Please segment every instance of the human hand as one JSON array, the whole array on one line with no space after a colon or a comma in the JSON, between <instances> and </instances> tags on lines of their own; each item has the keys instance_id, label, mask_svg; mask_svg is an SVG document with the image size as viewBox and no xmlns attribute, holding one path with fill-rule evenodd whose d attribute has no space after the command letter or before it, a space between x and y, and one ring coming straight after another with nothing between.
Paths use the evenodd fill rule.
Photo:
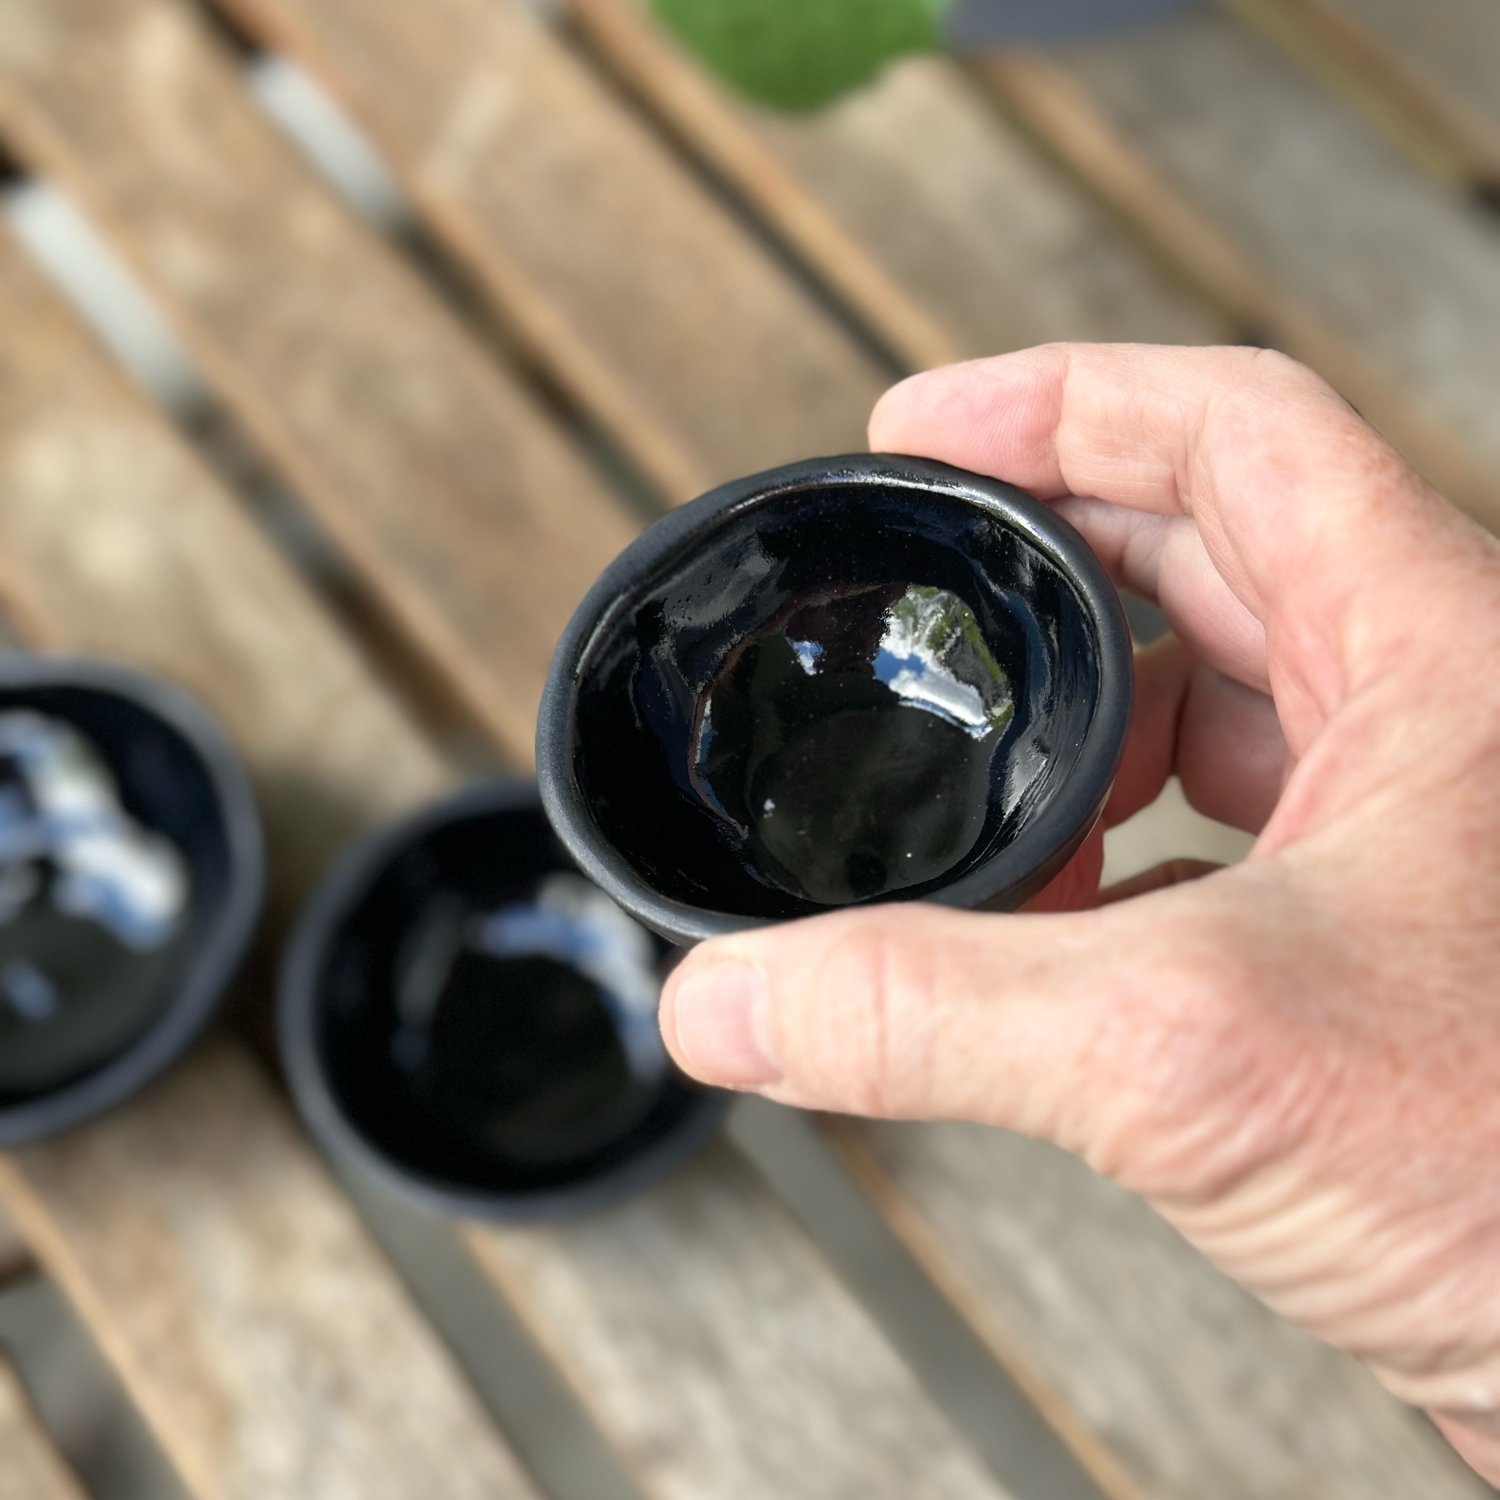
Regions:
<instances>
[{"instance_id":1,"label":"human hand","mask_svg":"<svg viewBox=\"0 0 1500 1500\"><path fill-rule=\"evenodd\" d=\"M1365 1359L1390 1390L1427 1410L1476 1470L1500 1483L1500 545L1433 493L1335 392L1302 367L1268 351L1053 346L928 373L895 387L872 417L872 446L946 460L1008 480L1056 505L1086 536L1122 587L1160 603L1176 635L1139 655L1132 729L1105 821L1115 824L1152 802L1173 773L1197 809L1259 835L1245 863L1195 879L1168 867L1121 900L1097 903L1098 837L1025 915L993 915L918 904L858 908L703 944L676 970L662 1002L663 1035L681 1066L704 1080L813 1109L985 1122L1056 1141L1149 1200L1232 1276L1314 1334Z\"/></svg>"}]
</instances>

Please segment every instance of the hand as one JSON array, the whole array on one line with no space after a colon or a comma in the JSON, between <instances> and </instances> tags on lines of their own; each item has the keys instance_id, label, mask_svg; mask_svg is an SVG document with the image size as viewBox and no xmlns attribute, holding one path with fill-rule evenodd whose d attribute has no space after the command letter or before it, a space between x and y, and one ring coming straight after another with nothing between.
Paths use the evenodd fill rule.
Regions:
<instances>
[{"instance_id":1,"label":"hand","mask_svg":"<svg viewBox=\"0 0 1500 1500\"><path fill-rule=\"evenodd\" d=\"M810 1108L986 1122L1056 1141L1149 1199L1226 1271L1311 1332L1364 1358L1392 1391L1427 1410L1478 1471L1500 1482L1500 546L1446 504L1326 384L1282 356L1262 351L1054 346L932 372L895 387L871 419L874 447L931 456L1003 478L1055 504L1083 532L1122 587L1160 604L1176 636L1139 654L1133 726L1105 821L1116 823L1150 803L1174 773L1197 809L1259 834L1247 862L1194 879L1169 867L1125 899L1096 904L1097 842L1067 870L1045 904L1089 909L993 916L917 904L855 909L704 944L674 974L661 1018L673 1056L699 1078Z\"/></svg>"}]
</instances>

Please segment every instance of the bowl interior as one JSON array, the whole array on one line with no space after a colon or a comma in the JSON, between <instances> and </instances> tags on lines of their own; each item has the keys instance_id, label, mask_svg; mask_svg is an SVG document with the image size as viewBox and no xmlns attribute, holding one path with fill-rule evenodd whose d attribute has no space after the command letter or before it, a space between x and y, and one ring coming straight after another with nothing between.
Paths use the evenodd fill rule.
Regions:
<instances>
[{"instance_id":1,"label":"bowl interior","mask_svg":"<svg viewBox=\"0 0 1500 1500\"><path fill-rule=\"evenodd\" d=\"M366 869L322 936L311 977L314 1055L335 1107L359 1137L402 1176L443 1192L503 1196L561 1192L609 1175L675 1134L706 1096L676 1073L660 1041L655 1014L666 947L575 871L534 800L519 806L467 808L425 825Z\"/></svg>"},{"instance_id":2,"label":"bowl interior","mask_svg":"<svg viewBox=\"0 0 1500 1500\"><path fill-rule=\"evenodd\" d=\"M657 892L671 900L748 917L782 919L867 900L920 897L976 868L1005 846L1070 777L1099 699L1099 651L1092 616L1071 579L1043 547L1004 515L955 495L871 481L774 494L730 510L688 540L613 605L584 648L569 750L573 780L602 838Z\"/></svg>"},{"instance_id":3,"label":"bowl interior","mask_svg":"<svg viewBox=\"0 0 1500 1500\"><path fill-rule=\"evenodd\" d=\"M180 730L138 702L94 686L27 684L0 686L0 1110L41 1100L90 1077L142 1039L187 997L183 987L212 944L236 873L218 789L202 756Z\"/></svg>"}]
</instances>

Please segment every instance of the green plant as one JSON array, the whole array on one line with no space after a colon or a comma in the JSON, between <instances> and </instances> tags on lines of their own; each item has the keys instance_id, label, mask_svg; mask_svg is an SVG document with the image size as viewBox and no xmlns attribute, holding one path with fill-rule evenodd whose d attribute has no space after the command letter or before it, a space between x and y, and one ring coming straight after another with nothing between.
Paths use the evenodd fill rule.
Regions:
<instances>
[{"instance_id":1,"label":"green plant","mask_svg":"<svg viewBox=\"0 0 1500 1500\"><path fill-rule=\"evenodd\" d=\"M953 0L651 0L660 19L734 86L757 100L784 109L812 109L873 78L885 63L900 54L934 50L942 43L941 20Z\"/></svg>"}]
</instances>

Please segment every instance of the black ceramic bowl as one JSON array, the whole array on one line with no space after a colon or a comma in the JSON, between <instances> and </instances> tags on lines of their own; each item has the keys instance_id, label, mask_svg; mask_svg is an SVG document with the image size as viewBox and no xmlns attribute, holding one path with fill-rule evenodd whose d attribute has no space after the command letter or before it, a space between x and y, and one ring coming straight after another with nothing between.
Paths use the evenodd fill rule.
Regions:
<instances>
[{"instance_id":1,"label":"black ceramic bowl","mask_svg":"<svg viewBox=\"0 0 1500 1500\"><path fill-rule=\"evenodd\" d=\"M220 1002L254 932L263 894L264 860L260 827L250 786L226 739L203 709L175 688L104 661L0 654L0 1146L11 1147L72 1127L120 1103L174 1062L205 1027Z\"/></svg>"},{"instance_id":2,"label":"black ceramic bowl","mask_svg":"<svg viewBox=\"0 0 1500 1500\"><path fill-rule=\"evenodd\" d=\"M283 1058L300 1111L323 1144L429 1208L455 1216L513 1222L556 1217L592 1209L663 1176L705 1142L721 1122L729 1097L695 1086L676 1071L661 1044L656 1018L662 966L671 951L580 875L548 825L533 784L503 779L469 789L354 847L319 890L300 920L284 964L280 1013Z\"/></svg>"},{"instance_id":3,"label":"black ceramic bowl","mask_svg":"<svg viewBox=\"0 0 1500 1500\"><path fill-rule=\"evenodd\" d=\"M1055 875L1093 827L1118 765L1131 702L1130 640L1116 592L1082 538L1055 513L1011 486L930 461L882 454L802 462L725 485L658 521L621 555L590 590L560 640L544 696L538 736L539 782L549 817L579 866L630 913L677 944L869 900L921 898L963 906L1017 907Z\"/></svg>"}]
</instances>

